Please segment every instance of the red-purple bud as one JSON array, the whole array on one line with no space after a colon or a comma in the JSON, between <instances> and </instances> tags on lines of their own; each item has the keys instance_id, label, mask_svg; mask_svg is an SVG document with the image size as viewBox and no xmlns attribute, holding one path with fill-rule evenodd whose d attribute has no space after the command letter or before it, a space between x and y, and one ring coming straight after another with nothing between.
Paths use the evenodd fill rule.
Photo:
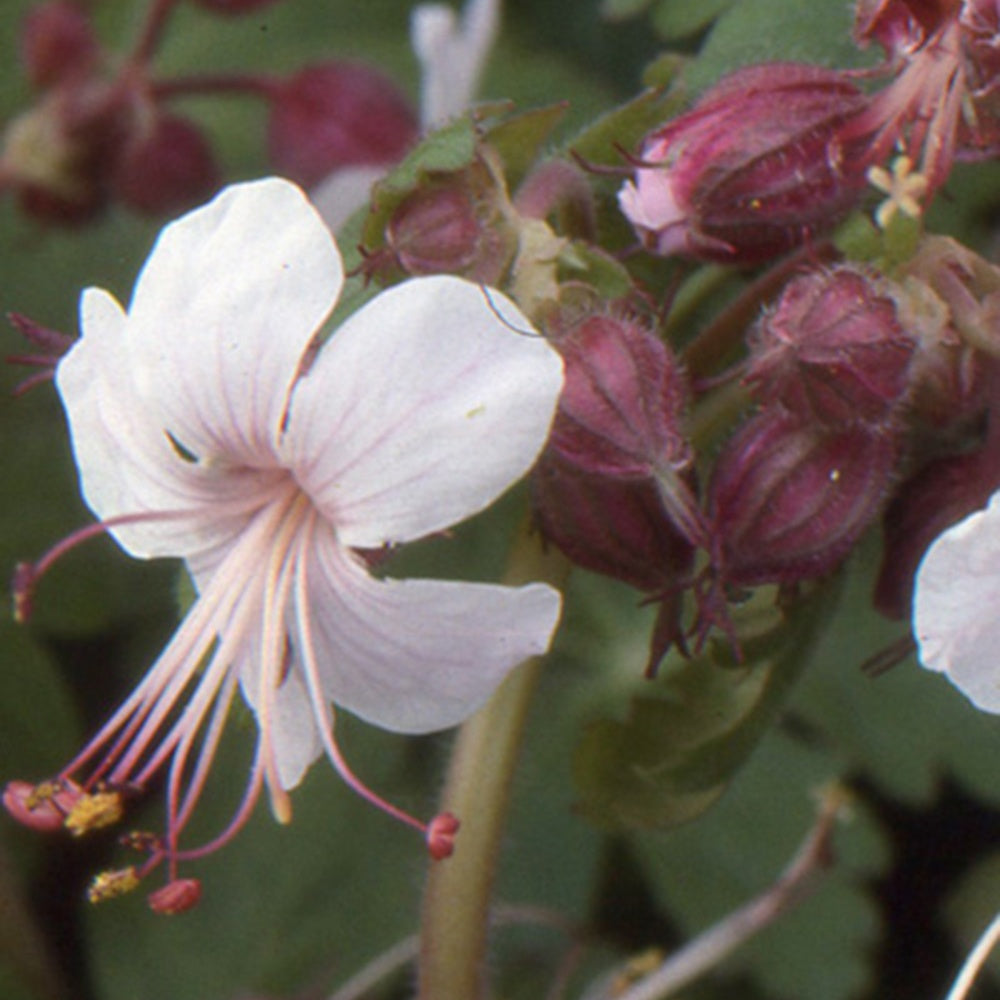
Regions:
<instances>
[{"instance_id":1,"label":"red-purple bud","mask_svg":"<svg viewBox=\"0 0 1000 1000\"><path fill-rule=\"evenodd\" d=\"M196 906L200 900L202 891L201 883L198 879L185 878L175 879L150 894L147 899L150 909L159 914L166 915L176 915L190 910Z\"/></svg>"},{"instance_id":2,"label":"red-purple bud","mask_svg":"<svg viewBox=\"0 0 1000 1000\"><path fill-rule=\"evenodd\" d=\"M691 111L672 121L644 141L634 182L626 182L619 195L620 207L648 248L661 255L683 254L719 262L756 263L795 248L814 234L826 231L854 205L865 186L865 158L841 147L837 129L864 107L867 100L845 73L804 64L777 63L748 67L731 74L707 92Z\"/></svg>"},{"instance_id":3,"label":"red-purple bud","mask_svg":"<svg viewBox=\"0 0 1000 1000\"><path fill-rule=\"evenodd\" d=\"M78 5L67 0L53 0L30 9L21 24L20 55L28 78L35 87L44 88L70 79L83 77L95 67L100 51L99 43L87 13Z\"/></svg>"},{"instance_id":4,"label":"red-purple bud","mask_svg":"<svg viewBox=\"0 0 1000 1000\"><path fill-rule=\"evenodd\" d=\"M901 486L885 513L883 558L874 593L874 605L881 614L892 619L908 618L911 612L914 577L923 555L935 538L970 513L983 508L1000 484L1000 456L997 452L1000 440L994 440L990 446L972 454L951 456L934 461Z\"/></svg>"},{"instance_id":5,"label":"red-purple bud","mask_svg":"<svg viewBox=\"0 0 1000 1000\"><path fill-rule=\"evenodd\" d=\"M775 307L761 318L751 335L751 351L746 379L761 402L777 401L804 420L814 419L829 426L860 421L876 425L890 416L908 389L908 371L915 344L899 323L894 300L881 293L873 280L859 270L844 266L829 270L809 272L790 281Z\"/></svg>"},{"instance_id":6,"label":"red-purple bud","mask_svg":"<svg viewBox=\"0 0 1000 1000\"><path fill-rule=\"evenodd\" d=\"M690 450L680 430L687 389L680 364L660 339L634 319L600 314L586 317L554 341L565 363L565 382L548 447L561 458L589 473L619 477L645 477L665 467L682 468L690 462Z\"/></svg>"},{"instance_id":7,"label":"red-purple bud","mask_svg":"<svg viewBox=\"0 0 1000 1000\"><path fill-rule=\"evenodd\" d=\"M311 66L276 84L271 95L272 108L268 131L268 150L273 164L278 171L306 186L315 185L335 170L353 166L391 164L399 160L417 139L418 127L415 112L393 82L376 69L359 62L331 62Z\"/></svg>"},{"instance_id":8,"label":"red-purple bud","mask_svg":"<svg viewBox=\"0 0 1000 1000\"><path fill-rule=\"evenodd\" d=\"M124 203L135 210L152 215L180 212L208 198L219 186L220 176L211 147L201 130L188 120L151 109L149 117L138 116L132 132L125 140L114 162L111 182L114 194Z\"/></svg>"},{"instance_id":9,"label":"red-purple bud","mask_svg":"<svg viewBox=\"0 0 1000 1000\"><path fill-rule=\"evenodd\" d=\"M428 825L426 835L426 840L429 853L434 860L443 860L451 856L454 850L455 837L461 825L459 819L447 811L434 817Z\"/></svg>"},{"instance_id":10,"label":"red-purple bud","mask_svg":"<svg viewBox=\"0 0 1000 1000\"><path fill-rule=\"evenodd\" d=\"M386 242L396 265L409 275L444 273L458 274L483 284L496 284L509 266L517 249L517 234L504 223L494 186L484 175L484 171L474 166L467 170L439 177L418 188L405 198L394 211L386 227ZM380 262L376 258L373 269L377 270Z\"/></svg>"},{"instance_id":11,"label":"red-purple bud","mask_svg":"<svg viewBox=\"0 0 1000 1000\"><path fill-rule=\"evenodd\" d=\"M725 582L749 586L767 583L790 583L828 573L844 558L870 523L876 518L887 495L897 460L898 446L895 436L858 424L830 431L775 408L760 413L737 431L717 459L709 489L708 506L716 537L715 561Z\"/></svg>"}]
</instances>

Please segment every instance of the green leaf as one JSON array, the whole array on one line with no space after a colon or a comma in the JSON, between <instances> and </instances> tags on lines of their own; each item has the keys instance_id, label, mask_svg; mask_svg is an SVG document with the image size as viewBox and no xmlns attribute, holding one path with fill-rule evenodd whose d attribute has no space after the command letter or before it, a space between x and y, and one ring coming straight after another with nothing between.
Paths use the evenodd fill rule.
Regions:
<instances>
[{"instance_id":1,"label":"green leaf","mask_svg":"<svg viewBox=\"0 0 1000 1000\"><path fill-rule=\"evenodd\" d=\"M807 660L809 648L823 624L835 595L830 583L788 608L782 621L743 643L744 665L727 664L720 656L704 655L666 673L660 680L644 683L624 722L607 717L588 726L578 747L574 772L581 799L580 808L592 821L608 828L671 827L700 815L719 798L772 722Z\"/></svg>"},{"instance_id":2,"label":"green leaf","mask_svg":"<svg viewBox=\"0 0 1000 1000\"><path fill-rule=\"evenodd\" d=\"M601 16L612 21L619 21L634 17L641 13L651 6L653 0L603 0L601 7Z\"/></svg>"},{"instance_id":3,"label":"green leaf","mask_svg":"<svg viewBox=\"0 0 1000 1000\"><path fill-rule=\"evenodd\" d=\"M689 937L707 929L772 885L791 859L815 819L815 792L837 777L837 766L824 752L782 732L771 731L720 803L698 822L661 834L649 832L631 834L629 840L642 863L657 901ZM839 1000L868 995L869 971L867 957L881 933L877 906L866 886L888 863L888 850L881 829L868 812L856 806L834 834L835 866L823 876L814 895L780 918L721 965L719 973L748 976L769 996L786 1000Z\"/></svg>"},{"instance_id":4,"label":"green leaf","mask_svg":"<svg viewBox=\"0 0 1000 1000\"><path fill-rule=\"evenodd\" d=\"M799 0L741 0L729 8L716 22L698 56L685 75L686 83L696 92L701 92L725 74L748 64L785 60L810 62L825 66L850 67L870 62L875 55L863 56L853 43L851 36L853 10L849 4L833 3L804 3Z\"/></svg>"},{"instance_id":5,"label":"green leaf","mask_svg":"<svg viewBox=\"0 0 1000 1000\"><path fill-rule=\"evenodd\" d=\"M696 34L705 28L722 13L734 4L734 0L661 0L654 8L652 14L652 23L659 35L667 40L683 39Z\"/></svg>"}]
</instances>

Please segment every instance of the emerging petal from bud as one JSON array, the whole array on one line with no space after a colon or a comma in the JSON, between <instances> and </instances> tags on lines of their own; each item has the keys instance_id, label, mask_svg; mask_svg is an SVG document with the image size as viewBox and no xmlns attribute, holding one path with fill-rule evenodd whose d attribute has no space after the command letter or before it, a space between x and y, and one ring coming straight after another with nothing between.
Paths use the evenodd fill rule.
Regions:
<instances>
[{"instance_id":1,"label":"emerging petal from bud","mask_svg":"<svg viewBox=\"0 0 1000 1000\"><path fill-rule=\"evenodd\" d=\"M360 62L329 62L308 67L276 85L271 97L272 108L268 131L268 147L271 161L279 172L307 186L317 184L335 170L350 166L391 164L400 159L417 138L418 128L415 112L392 81L379 71Z\"/></svg>"},{"instance_id":2,"label":"emerging petal from bud","mask_svg":"<svg viewBox=\"0 0 1000 1000\"><path fill-rule=\"evenodd\" d=\"M882 294L872 279L856 269L844 266L828 271L814 271L794 279L786 287L776 307L760 319L752 335L747 379L762 402L775 400L800 417L831 425L862 421L874 425L888 418L905 394L908 384L907 373L916 342L900 326L893 300Z\"/></svg>"},{"instance_id":3,"label":"emerging petal from bud","mask_svg":"<svg viewBox=\"0 0 1000 1000\"><path fill-rule=\"evenodd\" d=\"M634 183L628 181L619 193L620 207L648 248L661 255L683 254L720 262L755 263L788 251L815 234L829 229L856 201L863 190L865 162L842 149L837 129L865 105L866 99L845 74L804 64L778 63L749 67L735 72L708 91L692 110L645 139Z\"/></svg>"},{"instance_id":4,"label":"emerging petal from bud","mask_svg":"<svg viewBox=\"0 0 1000 1000\"><path fill-rule=\"evenodd\" d=\"M775 408L755 416L734 435L717 460L709 490L709 509L717 536L717 562L726 581L739 585L797 582L832 571L876 517L886 497L896 463L899 446L893 433L874 431L859 423L840 430L825 430Z\"/></svg>"}]
</instances>

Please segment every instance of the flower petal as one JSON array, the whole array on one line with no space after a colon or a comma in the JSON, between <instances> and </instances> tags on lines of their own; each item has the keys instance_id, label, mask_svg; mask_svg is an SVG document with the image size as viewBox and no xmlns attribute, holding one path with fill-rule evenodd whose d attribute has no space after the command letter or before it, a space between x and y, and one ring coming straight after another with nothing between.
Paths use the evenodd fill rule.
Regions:
<instances>
[{"instance_id":1,"label":"flower petal","mask_svg":"<svg viewBox=\"0 0 1000 1000\"><path fill-rule=\"evenodd\" d=\"M290 389L306 349L338 297L344 279L340 255L326 226L298 187L277 177L228 187L210 203L164 228L137 282L127 321L138 390L163 426L185 448L202 460L222 457L229 462L265 465L280 432Z\"/></svg>"},{"instance_id":2,"label":"flower petal","mask_svg":"<svg viewBox=\"0 0 1000 1000\"><path fill-rule=\"evenodd\" d=\"M295 671L290 671L276 693L271 724L271 734L275 750L279 780L284 789L289 790L297 786L310 765L315 761L322 751L314 720L313 710L302 679Z\"/></svg>"},{"instance_id":3,"label":"flower petal","mask_svg":"<svg viewBox=\"0 0 1000 1000\"><path fill-rule=\"evenodd\" d=\"M1000 496L994 495L986 509L972 514L943 533L927 551L918 570L914 598L914 631L918 642L920 662L927 668L943 672L979 709L1000 714L1000 662L996 656L1000 644L1000 617L996 614L1000 603Z\"/></svg>"},{"instance_id":4,"label":"flower petal","mask_svg":"<svg viewBox=\"0 0 1000 1000\"><path fill-rule=\"evenodd\" d=\"M377 726L398 732L419 733L439 730L460 723L482 705L513 667L548 648L560 613L560 594L543 583L516 588L493 585L423 580L383 581L372 578L353 555L339 546L332 534L317 533L306 567L314 652L325 693L331 700Z\"/></svg>"},{"instance_id":5,"label":"flower petal","mask_svg":"<svg viewBox=\"0 0 1000 1000\"><path fill-rule=\"evenodd\" d=\"M383 292L351 317L324 346L309 373L296 386L283 453L297 479L348 546L369 547L421 537L446 527L485 508L531 467L546 439L562 384L562 364L557 354L504 295L453 276L416 278Z\"/></svg>"},{"instance_id":6,"label":"flower petal","mask_svg":"<svg viewBox=\"0 0 1000 1000\"><path fill-rule=\"evenodd\" d=\"M112 532L121 545L135 557L187 556L221 544L238 530L244 516L233 512L233 503L245 510L247 497L266 488L274 474L261 470L206 470L183 458L153 416L134 379L128 321L116 300L103 290L91 288L81 298L82 335L59 364L55 381L67 414L84 500L99 519L150 512L188 512L187 516L173 516L115 527Z\"/></svg>"}]
</instances>

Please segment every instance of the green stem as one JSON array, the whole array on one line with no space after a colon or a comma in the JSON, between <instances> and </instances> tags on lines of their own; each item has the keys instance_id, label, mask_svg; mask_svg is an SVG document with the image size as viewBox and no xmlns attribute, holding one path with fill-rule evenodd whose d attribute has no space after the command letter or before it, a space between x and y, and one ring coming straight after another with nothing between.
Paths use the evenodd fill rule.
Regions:
<instances>
[{"instance_id":1,"label":"green stem","mask_svg":"<svg viewBox=\"0 0 1000 1000\"><path fill-rule=\"evenodd\" d=\"M431 866L423 903L419 965L419 1000L477 1000L486 996L486 954L491 898L513 777L531 699L541 669L541 658L534 658L514 670L484 708L463 725L455 741L440 810L452 812L462 821L452 857ZM530 536L526 522L515 540L504 582L513 585L540 579L557 585L563 582L569 569L561 556L543 552L538 538Z\"/></svg>"}]
</instances>

